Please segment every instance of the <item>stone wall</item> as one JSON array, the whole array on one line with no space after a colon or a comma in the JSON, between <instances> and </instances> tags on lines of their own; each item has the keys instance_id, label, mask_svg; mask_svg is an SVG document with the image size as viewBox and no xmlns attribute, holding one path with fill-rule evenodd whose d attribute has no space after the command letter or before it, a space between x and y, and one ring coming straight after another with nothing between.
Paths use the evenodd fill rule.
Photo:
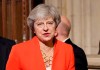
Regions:
<instances>
[{"instance_id":1,"label":"stone wall","mask_svg":"<svg viewBox=\"0 0 100 70\"><path fill-rule=\"evenodd\" d=\"M75 43L82 48L83 48L86 54L97 54L98 52L100 37L100 30L99 32L100 28L100 3L99 5L100 1L100 0L45 0L45 3L48 4L53 5L58 8L59 12L62 14L67 16L71 22L72 23L72 27L70 36Z\"/></svg>"}]
</instances>

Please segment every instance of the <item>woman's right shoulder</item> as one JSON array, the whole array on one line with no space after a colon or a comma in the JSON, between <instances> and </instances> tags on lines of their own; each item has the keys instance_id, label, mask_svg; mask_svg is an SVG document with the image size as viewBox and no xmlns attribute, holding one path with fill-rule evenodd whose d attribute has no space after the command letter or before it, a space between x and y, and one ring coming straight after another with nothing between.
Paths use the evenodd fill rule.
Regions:
<instances>
[{"instance_id":1,"label":"woman's right shoulder","mask_svg":"<svg viewBox=\"0 0 100 70\"><path fill-rule=\"evenodd\" d=\"M16 44L12 46L12 49L21 50L27 49L27 47L31 45L31 41L29 41L31 40L20 43Z\"/></svg>"}]
</instances>

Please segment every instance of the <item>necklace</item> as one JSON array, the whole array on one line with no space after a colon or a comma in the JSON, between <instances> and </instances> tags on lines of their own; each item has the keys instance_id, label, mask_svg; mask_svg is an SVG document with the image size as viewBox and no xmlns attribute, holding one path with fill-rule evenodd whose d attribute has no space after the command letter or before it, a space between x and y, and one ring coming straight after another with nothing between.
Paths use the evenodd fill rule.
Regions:
<instances>
[{"instance_id":1,"label":"necklace","mask_svg":"<svg viewBox=\"0 0 100 70\"><path fill-rule=\"evenodd\" d=\"M48 67L52 65L53 53L54 49L52 48L51 47L50 51L46 52L43 51L45 50L41 50L42 56L44 60L45 66Z\"/></svg>"}]
</instances>

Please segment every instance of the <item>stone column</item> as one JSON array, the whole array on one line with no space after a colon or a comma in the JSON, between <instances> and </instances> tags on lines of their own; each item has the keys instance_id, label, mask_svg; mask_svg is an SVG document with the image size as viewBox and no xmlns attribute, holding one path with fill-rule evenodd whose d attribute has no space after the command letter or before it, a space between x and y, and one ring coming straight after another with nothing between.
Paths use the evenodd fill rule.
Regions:
<instances>
[{"instance_id":1,"label":"stone column","mask_svg":"<svg viewBox=\"0 0 100 70\"><path fill-rule=\"evenodd\" d=\"M73 7L72 8L72 28L73 36L73 40L78 46L82 47L81 43L82 45L82 38L81 40L82 34L81 30L82 26L80 25L82 25L81 21L82 23L81 12L82 8L81 7L81 0L73 0L72 3Z\"/></svg>"},{"instance_id":2,"label":"stone column","mask_svg":"<svg viewBox=\"0 0 100 70\"><path fill-rule=\"evenodd\" d=\"M58 10L60 14L65 13L65 10L67 10L64 7L65 6L65 3L64 3L66 0L64 0L62 1L62 0L45 0L45 4L52 5L55 6ZM61 12L64 11L64 12ZM62 2L64 2L62 3ZM64 4L63 3L64 3ZM62 8L63 7L63 8Z\"/></svg>"},{"instance_id":3,"label":"stone column","mask_svg":"<svg viewBox=\"0 0 100 70\"><path fill-rule=\"evenodd\" d=\"M71 35L70 36L75 43L86 51L87 54L90 54L91 52L91 23L90 25L91 21L90 23L91 20L90 18L91 16L90 17L91 13L90 9L91 11L90 6L91 8L90 4L90 0L67 0L67 15L70 20L72 24Z\"/></svg>"},{"instance_id":4,"label":"stone column","mask_svg":"<svg viewBox=\"0 0 100 70\"><path fill-rule=\"evenodd\" d=\"M92 49L91 42L91 38L92 40L91 35L91 0L85 0L84 5L84 24L83 22L84 26L84 37L83 35L84 39L84 43L83 44L85 45L83 45L87 54L91 54L91 47Z\"/></svg>"}]
</instances>

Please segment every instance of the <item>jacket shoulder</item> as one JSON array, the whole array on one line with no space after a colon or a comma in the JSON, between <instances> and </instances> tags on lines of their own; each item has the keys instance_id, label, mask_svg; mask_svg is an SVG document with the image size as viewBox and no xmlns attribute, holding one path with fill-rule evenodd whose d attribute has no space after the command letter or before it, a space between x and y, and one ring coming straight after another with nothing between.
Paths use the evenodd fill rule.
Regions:
<instances>
[{"instance_id":1,"label":"jacket shoulder","mask_svg":"<svg viewBox=\"0 0 100 70\"><path fill-rule=\"evenodd\" d=\"M68 51L69 50L73 50L72 46L71 45L64 42L58 40L58 45L62 48L66 49Z\"/></svg>"}]
</instances>

